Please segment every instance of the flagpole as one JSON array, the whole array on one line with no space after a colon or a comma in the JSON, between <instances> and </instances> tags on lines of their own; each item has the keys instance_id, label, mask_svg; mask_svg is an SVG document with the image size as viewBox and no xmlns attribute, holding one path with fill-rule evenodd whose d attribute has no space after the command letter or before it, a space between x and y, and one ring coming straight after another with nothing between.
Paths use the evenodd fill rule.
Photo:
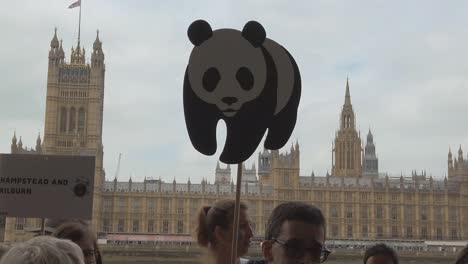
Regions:
<instances>
[{"instance_id":1,"label":"flagpole","mask_svg":"<svg viewBox=\"0 0 468 264\"><path fill-rule=\"evenodd\" d=\"M80 0L79 11L79 22L78 37L78 47L80 44L80 34L81 18L81 7L82 3L81 3L82 1Z\"/></svg>"}]
</instances>

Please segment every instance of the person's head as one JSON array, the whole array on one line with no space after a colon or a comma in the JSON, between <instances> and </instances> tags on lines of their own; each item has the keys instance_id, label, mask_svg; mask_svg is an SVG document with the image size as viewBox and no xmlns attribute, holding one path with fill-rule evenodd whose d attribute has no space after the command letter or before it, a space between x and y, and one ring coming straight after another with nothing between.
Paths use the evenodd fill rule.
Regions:
<instances>
[{"instance_id":1,"label":"person's head","mask_svg":"<svg viewBox=\"0 0 468 264\"><path fill-rule=\"evenodd\" d=\"M455 264L468 264L468 244L464 249L463 248L457 256L457 258Z\"/></svg>"},{"instance_id":2,"label":"person's head","mask_svg":"<svg viewBox=\"0 0 468 264\"><path fill-rule=\"evenodd\" d=\"M7 252L4 255L0 260L0 264L84 264L83 255L81 249L74 243L68 240L55 238L50 236L39 236L33 238L26 242L15 245Z\"/></svg>"},{"instance_id":3,"label":"person's head","mask_svg":"<svg viewBox=\"0 0 468 264\"><path fill-rule=\"evenodd\" d=\"M96 238L90 228L86 224L82 222L75 221L64 223L57 228L52 235L58 238L67 239L72 241L78 245L82 250L84 256L85 264L102 264L102 260L97 244Z\"/></svg>"},{"instance_id":4,"label":"person's head","mask_svg":"<svg viewBox=\"0 0 468 264\"><path fill-rule=\"evenodd\" d=\"M280 264L299 263L304 264L324 262L329 253L325 246L325 219L321 211L317 207L301 202L288 202L279 205L273 210L268 220L266 229L265 238L262 244L263 255L269 264Z\"/></svg>"},{"instance_id":5,"label":"person's head","mask_svg":"<svg viewBox=\"0 0 468 264\"><path fill-rule=\"evenodd\" d=\"M364 264L397 264L399 263L397 254L396 253L392 248L382 243L373 246L367 249L364 255Z\"/></svg>"},{"instance_id":6,"label":"person's head","mask_svg":"<svg viewBox=\"0 0 468 264\"><path fill-rule=\"evenodd\" d=\"M197 241L200 246L209 248L219 254L225 254L231 251L233 226L235 205L235 201L231 200L221 200L210 206L204 206L199 213L198 221L198 225L196 229L196 233ZM240 208L238 242L237 256L241 256L247 253L250 244L250 240L253 234L247 214L247 207L244 203L240 203Z\"/></svg>"}]
</instances>

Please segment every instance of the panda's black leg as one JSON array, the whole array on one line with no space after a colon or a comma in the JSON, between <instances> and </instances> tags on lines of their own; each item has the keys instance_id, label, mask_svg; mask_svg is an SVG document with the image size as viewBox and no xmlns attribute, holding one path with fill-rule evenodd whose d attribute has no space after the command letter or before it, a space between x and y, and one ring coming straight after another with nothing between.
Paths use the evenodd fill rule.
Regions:
<instances>
[{"instance_id":1,"label":"panda's black leg","mask_svg":"<svg viewBox=\"0 0 468 264\"><path fill-rule=\"evenodd\" d=\"M216 108L216 106L205 103L196 96L191 87L187 75L184 82L184 90L183 94L185 119L188 133L193 146L198 151L205 155L212 155L216 153L217 144L216 139L216 126L219 119L219 114Z\"/></svg>"},{"instance_id":2,"label":"panda's black leg","mask_svg":"<svg viewBox=\"0 0 468 264\"><path fill-rule=\"evenodd\" d=\"M249 158L255 151L257 147L261 141L266 130L265 126L257 125L259 126L249 126L246 130L246 128L242 126L236 125L229 126L228 124L227 130L227 134L225 146L221 154L220 159L223 163L232 164L237 164L243 162Z\"/></svg>"}]
</instances>

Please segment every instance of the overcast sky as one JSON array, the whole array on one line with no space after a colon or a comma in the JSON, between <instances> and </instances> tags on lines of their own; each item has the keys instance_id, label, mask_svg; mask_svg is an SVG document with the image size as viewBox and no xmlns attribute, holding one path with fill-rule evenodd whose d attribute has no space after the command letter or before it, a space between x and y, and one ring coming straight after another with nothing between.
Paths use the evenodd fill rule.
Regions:
<instances>
[{"instance_id":1,"label":"overcast sky","mask_svg":"<svg viewBox=\"0 0 468 264\"><path fill-rule=\"evenodd\" d=\"M448 148L457 153L461 143L466 159L468 151L468 1L329 1L239 1L155 1L83 0L81 33L82 43L89 55L98 28L106 58L106 69L103 144L105 153L104 162L108 180L114 178L119 153L123 153L119 180L141 180L146 176L171 180L199 182L203 176L213 181L216 162L224 143L224 126L220 124L218 152L212 157L202 156L191 146L185 127L182 103L183 75L192 46L185 34L190 23L199 18L209 21L213 29L226 28L241 29L248 20L257 20L265 27L268 36L286 47L297 61L302 77L302 93L297 122L291 141L298 139L301 147L301 175L324 174L331 169L331 148L344 99L346 76L350 78L351 99L357 118L357 125L363 139L371 127L374 136L380 171L395 175L410 174L413 169L441 178L446 175ZM9 153L13 131L23 138L23 145L34 146L38 132L44 131L48 53L55 26L63 43L68 62L72 45L76 46L78 30L78 9L66 9L74 0L31 1L3 1L0 11L1 42L0 47L0 152ZM248 166L257 159L255 153Z\"/></svg>"}]
</instances>

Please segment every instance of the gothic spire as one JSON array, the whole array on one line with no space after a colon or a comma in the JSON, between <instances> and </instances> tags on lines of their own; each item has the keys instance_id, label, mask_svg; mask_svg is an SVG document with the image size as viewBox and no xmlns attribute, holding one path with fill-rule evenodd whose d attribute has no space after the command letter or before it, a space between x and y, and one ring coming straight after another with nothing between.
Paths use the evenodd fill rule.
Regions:
<instances>
[{"instance_id":1,"label":"gothic spire","mask_svg":"<svg viewBox=\"0 0 468 264\"><path fill-rule=\"evenodd\" d=\"M36 142L38 144L42 143L41 142L41 138L40 133L39 131L38 136Z\"/></svg>"},{"instance_id":2,"label":"gothic spire","mask_svg":"<svg viewBox=\"0 0 468 264\"><path fill-rule=\"evenodd\" d=\"M373 143L373 136L369 127L369 131L367 137L367 143Z\"/></svg>"},{"instance_id":3,"label":"gothic spire","mask_svg":"<svg viewBox=\"0 0 468 264\"><path fill-rule=\"evenodd\" d=\"M57 28L54 28L54 35L50 45L52 49L55 49L59 47L59 42L57 36Z\"/></svg>"},{"instance_id":4,"label":"gothic spire","mask_svg":"<svg viewBox=\"0 0 468 264\"><path fill-rule=\"evenodd\" d=\"M458 156L459 161L463 160L463 153L462 148L460 143L459 152L458 150L459 158Z\"/></svg>"},{"instance_id":5,"label":"gothic spire","mask_svg":"<svg viewBox=\"0 0 468 264\"><path fill-rule=\"evenodd\" d=\"M97 33L96 38L93 44L93 49L96 50L101 50L102 48L102 43L99 38L99 30L97 30Z\"/></svg>"},{"instance_id":6,"label":"gothic spire","mask_svg":"<svg viewBox=\"0 0 468 264\"><path fill-rule=\"evenodd\" d=\"M39 131L38 136L36 142L36 152L41 153L42 151L42 145L41 147L42 143L40 133Z\"/></svg>"},{"instance_id":7,"label":"gothic spire","mask_svg":"<svg viewBox=\"0 0 468 264\"><path fill-rule=\"evenodd\" d=\"M350 93L349 88L349 80L347 76L346 87L345 101L345 105L351 105Z\"/></svg>"},{"instance_id":8,"label":"gothic spire","mask_svg":"<svg viewBox=\"0 0 468 264\"><path fill-rule=\"evenodd\" d=\"M16 134L16 129L14 132L14 137L13 135L12 141L15 145L17 141Z\"/></svg>"}]
</instances>

